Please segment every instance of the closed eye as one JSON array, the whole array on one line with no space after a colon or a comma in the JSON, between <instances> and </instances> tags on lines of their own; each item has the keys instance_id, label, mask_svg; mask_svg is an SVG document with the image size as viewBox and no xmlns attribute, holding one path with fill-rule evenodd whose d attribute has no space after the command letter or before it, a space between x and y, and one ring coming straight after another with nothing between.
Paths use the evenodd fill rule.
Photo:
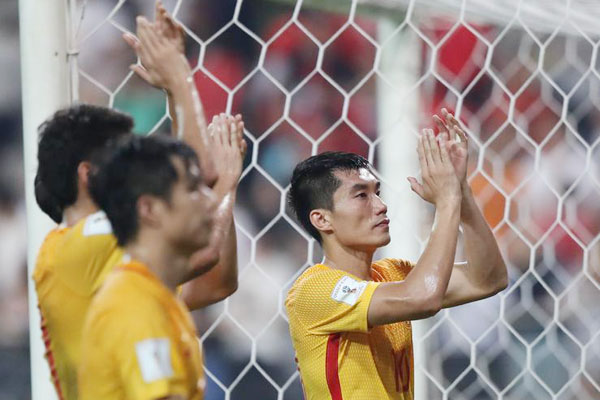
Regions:
<instances>
[{"instance_id":1,"label":"closed eye","mask_svg":"<svg viewBox=\"0 0 600 400\"><path fill-rule=\"evenodd\" d=\"M363 192L359 193L354 197L361 198L366 198L367 196L367 194Z\"/></svg>"}]
</instances>

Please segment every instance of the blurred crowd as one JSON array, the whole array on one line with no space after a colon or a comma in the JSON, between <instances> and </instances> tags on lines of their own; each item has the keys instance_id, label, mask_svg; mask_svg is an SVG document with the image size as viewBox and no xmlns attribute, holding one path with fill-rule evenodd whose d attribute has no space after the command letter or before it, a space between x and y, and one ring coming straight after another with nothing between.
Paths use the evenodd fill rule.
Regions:
<instances>
[{"instance_id":1,"label":"blurred crowd","mask_svg":"<svg viewBox=\"0 0 600 400\"><path fill-rule=\"evenodd\" d=\"M582 38L557 36L548 43L543 63L535 40L517 27L508 31L492 26L472 25L453 28L453 19L432 19L400 31L421 50L420 124L431 125L431 115L444 106L458 113L471 135L471 182L489 223L493 226L509 266L511 285L502 296L439 314L426 325L432 332L426 338L429 399L441 398L442 390L450 390L450 399L495 399L494 390L506 390L510 398L549 398L562 389L568 398L594 398L598 393L600 370L600 275L600 89L592 46ZM337 35L349 16L301 9L296 24L289 24L294 8L261 1L244 2L199 0L181 2L175 12L188 33L187 56L197 71L194 76L208 117L223 111L243 114L249 150L236 208L240 274L239 290L226 302L193 313L203 339L208 380L207 400L222 399L231 386L232 399L277 399L275 385L285 389L285 400L302 398L283 305L287 291L304 266L320 261L321 252L295 224L283 201L294 164L313 153L336 149L367 155L378 135L376 91L380 78L373 74L377 44L382 44L375 21L361 17ZM25 263L26 236L24 215L17 9L16 2L0 4L0 76L4 93L0 101L0 252L3 262L0 283L0 400L29 397L27 297ZM152 16L152 1L127 0L107 22L115 1L85 1L85 12L78 20L80 101L119 108L134 115L136 133L166 132L169 128L164 94L130 75L128 66L137 60L120 36L120 29L134 30L135 15ZM586 356L585 376L580 367L584 351ZM178 2L164 1L171 12ZM529 356L532 368L522 373ZM319 58L319 46L326 49Z\"/></svg>"}]
</instances>

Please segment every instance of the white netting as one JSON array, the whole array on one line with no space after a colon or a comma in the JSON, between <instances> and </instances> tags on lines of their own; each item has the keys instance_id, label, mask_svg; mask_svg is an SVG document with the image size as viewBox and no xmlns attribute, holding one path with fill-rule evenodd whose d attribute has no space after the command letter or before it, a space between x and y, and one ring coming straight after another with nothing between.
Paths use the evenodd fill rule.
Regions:
<instances>
[{"instance_id":1,"label":"white netting","mask_svg":"<svg viewBox=\"0 0 600 400\"><path fill-rule=\"evenodd\" d=\"M206 399L296 399L302 396L282 302L289 288L304 267L321 259L320 251L288 214L283 198L294 163L316 152L333 149L348 150L367 156L380 172L394 225L404 206L397 198L410 189L403 178L418 173L414 162L405 170L390 170L380 153L401 125L409 147L418 128L431 124L430 115L444 106L455 111L465 123L471 136L470 179L480 204L499 241L510 270L511 287L495 298L447 311L422 324L414 340L427 356L417 368L424 378L416 398L437 399L591 399L600 397L600 122L599 9L583 1L524 2L444 1L309 1L337 11L335 15L296 4L280 5L258 1L165 1L188 32L188 54L208 116L223 111L243 113L249 150L236 208L240 262L240 289L229 300L195 315L203 340L209 386ZM89 0L72 6L75 99L122 109L135 115L136 130L143 133L169 129L164 93L147 87L127 69L136 60L119 35L133 29L136 14L153 15L151 0ZM412 103L416 113L389 109L390 105L380 100L382 92ZM430 213L424 213L420 230L408 239L416 250L423 246L430 226ZM411 68L400 76L383 62L399 52ZM428 208L418 202L413 214ZM384 14L396 19L382 22Z\"/></svg>"}]
</instances>

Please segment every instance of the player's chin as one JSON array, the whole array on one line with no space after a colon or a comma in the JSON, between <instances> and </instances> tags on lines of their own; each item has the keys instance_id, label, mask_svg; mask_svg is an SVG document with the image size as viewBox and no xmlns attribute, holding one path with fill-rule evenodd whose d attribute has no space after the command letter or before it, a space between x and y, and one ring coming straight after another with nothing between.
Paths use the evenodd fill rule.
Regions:
<instances>
[{"instance_id":1,"label":"player's chin","mask_svg":"<svg viewBox=\"0 0 600 400\"><path fill-rule=\"evenodd\" d=\"M386 245L390 243L391 241L391 234L390 236L389 232L386 232L381 236L381 240L380 243L378 247L381 247Z\"/></svg>"}]
</instances>

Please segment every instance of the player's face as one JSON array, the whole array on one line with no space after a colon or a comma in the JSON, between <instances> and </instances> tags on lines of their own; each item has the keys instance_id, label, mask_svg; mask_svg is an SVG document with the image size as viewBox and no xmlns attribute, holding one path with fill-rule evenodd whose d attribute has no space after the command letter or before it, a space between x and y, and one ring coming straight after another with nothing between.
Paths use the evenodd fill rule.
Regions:
<instances>
[{"instance_id":1,"label":"player's face","mask_svg":"<svg viewBox=\"0 0 600 400\"><path fill-rule=\"evenodd\" d=\"M380 197L380 183L371 172L364 168L353 171L336 171L335 175L342 183L333 196L334 209L331 213L331 222L336 240L344 246L363 251L374 251L390 242L389 223L387 216L387 207Z\"/></svg>"},{"instance_id":2,"label":"player's face","mask_svg":"<svg viewBox=\"0 0 600 400\"><path fill-rule=\"evenodd\" d=\"M170 205L163 216L163 225L166 239L182 252L191 254L208 244L213 223L213 219L216 209L216 198L212 190L204 183L197 165L192 163L187 168L182 160L178 158L173 159L178 175L178 179L172 188Z\"/></svg>"}]
</instances>

